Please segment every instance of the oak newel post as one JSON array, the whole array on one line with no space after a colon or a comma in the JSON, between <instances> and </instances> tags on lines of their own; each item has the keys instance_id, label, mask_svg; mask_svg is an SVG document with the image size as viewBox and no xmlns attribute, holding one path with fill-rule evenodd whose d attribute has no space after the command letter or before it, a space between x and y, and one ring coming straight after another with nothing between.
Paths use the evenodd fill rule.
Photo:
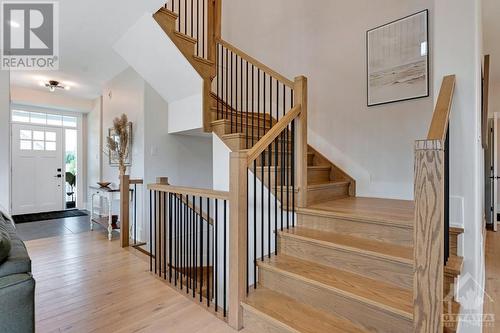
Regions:
<instances>
[{"instance_id":1,"label":"oak newel post","mask_svg":"<svg viewBox=\"0 0 500 333\"><path fill-rule=\"evenodd\" d=\"M129 203L130 199L129 191L130 185L130 175L121 175L120 178L120 235L121 247L124 248L129 246L129 211L130 207Z\"/></svg>"},{"instance_id":2,"label":"oak newel post","mask_svg":"<svg viewBox=\"0 0 500 333\"><path fill-rule=\"evenodd\" d=\"M246 298L246 292L247 238L247 178L248 174L247 163L247 154L244 152L232 152L230 160L230 173L229 234L229 307L228 320L231 327L238 330L242 328L243 324L243 311L241 303Z\"/></svg>"},{"instance_id":3,"label":"oak newel post","mask_svg":"<svg viewBox=\"0 0 500 333\"><path fill-rule=\"evenodd\" d=\"M307 103L308 99L307 78L304 76L295 77L294 86L294 102L295 106L301 106L301 112L298 118L297 127L296 149L297 165L297 184L298 190L297 205L300 207L307 207L307 152L308 148L307 139Z\"/></svg>"},{"instance_id":4,"label":"oak newel post","mask_svg":"<svg viewBox=\"0 0 500 333\"><path fill-rule=\"evenodd\" d=\"M443 323L442 319L443 303L444 239L444 143L440 140L416 141L415 158L415 212L414 245L414 331L420 333L443 332Z\"/></svg>"}]
</instances>

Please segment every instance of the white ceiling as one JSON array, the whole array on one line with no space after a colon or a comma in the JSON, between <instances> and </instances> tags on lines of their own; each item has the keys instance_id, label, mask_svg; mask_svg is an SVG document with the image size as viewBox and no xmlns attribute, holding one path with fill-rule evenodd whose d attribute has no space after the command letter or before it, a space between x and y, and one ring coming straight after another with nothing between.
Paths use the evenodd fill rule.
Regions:
<instances>
[{"instance_id":1,"label":"white ceiling","mask_svg":"<svg viewBox=\"0 0 500 333\"><path fill-rule=\"evenodd\" d=\"M40 81L51 80L57 80L72 87L70 91L59 91L55 93L81 98L94 99L100 95L103 84L128 67L127 63L112 49L113 44L146 12L153 13L164 4L165 0L66 0L59 1L60 17L60 62L58 71L19 71L11 73L11 84L26 87L42 90L47 89L40 86Z\"/></svg>"}]
</instances>

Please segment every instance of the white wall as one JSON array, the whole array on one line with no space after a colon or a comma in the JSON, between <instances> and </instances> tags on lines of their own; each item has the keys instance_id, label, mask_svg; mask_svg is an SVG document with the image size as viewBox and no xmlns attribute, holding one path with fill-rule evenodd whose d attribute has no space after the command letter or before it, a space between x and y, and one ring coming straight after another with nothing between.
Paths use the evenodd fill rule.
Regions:
<instances>
[{"instance_id":1,"label":"white wall","mask_svg":"<svg viewBox=\"0 0 500 333\"><path fill-rule=\"evenodd\" d=\"M10 82L9 72L0 70L0 158L0 206L9 211L10 211L10 88L9 90Z\"/></svg>"},{"instance_id":2,"label":"white wall","mask_svg":"<svg viewBox=\"0 0 500 333\"><path fill-rule=\"evenodd\" d=\"M101 180L102 168L102 148L103 150L102 141L102 97L98 97L94 102L93 108L89 113L85 115L85 122L84 139L86 147L86 175L87 191L89 185L94 185ZM86 204L87 209L91 209L89 203ZM85 197L89 200L88 192Z\"/></svg>"},{"instance_id":3,"label":"white wall","mask_svg":"<svg viewBox=\"0 0 500 333\"><path fill-rule=\"evenodd\" d=\"M93 100L80 98L65 95L64 92L58 91L52 93L48 91L44 91L18 86L11 86L11 97L12 103L31 106L42 107L66 111L89 112L93 107Z\"/></svg>"},{"instance_id":4,"label":"white wall","mask_svg":"<svg viewBox=\"0 0 500 333\"><path fill-rule=\"evenodd\" d=\"M237 0L223 2L223 38L289 78L303 74L309 78L309 143L320 150L324 155L351 174L358 181L358 195L404 198L413 198L413 140L425 137L433 110L432 98L428 98L368 108L366 102L366 31L370 29L427 8L431 9L432 16L433 1L363 0L348 1L338 0L318 0L313 3L302 0L250 1Z\"/></svg>"},{"instance_id":5,"label":"white wall","mask_svg":"<svg viewBox=\"0 0 500 333\"><path fill-rule=\"evenodd\" d=\"M443 75L450 74L457 74L457 83L451 116L450 131L450 142L451 146L450 155L450 194L463 199L463 224L465 231L463 238L464 270L459 284L463 284L465 278L470 277L477 281L477 285L471 290L465 285L459 291L459 297L465 296L468 291L478 292L477 296L482 297L481 289L484 285L484 260L482 231L484 191L483 172L483 152L481 146L480 121L481 73L481 15L480 0L440 0L435 2L435 23L434 78L436 94ZM481 332L481 327L461 321L461 332ZM482 301L478 308L470 310L470 313L482 313Z\"/></svg>"},{"instance_id":6,"label":"white wall","mask_svg":"<svg viewBox=\"0 0 500 333\"><path fill-rule=\"evenodd\" d=\"M144 174L144 80L132 69L128 68L104 85L103 94L102 136L104 145L104 149L106 149L105 139L108 135L108 131L113 125L113 119L127 113L129 121L133 123L132 134L132 150L131 161L132 165L128 167L127 172L133 178L142 178ZM103 170L102 175L103 181L113 182L115 185L119 185L119 174L118 167L110 166L108 156L103 156Z\"/></svg>"}]
</instances>

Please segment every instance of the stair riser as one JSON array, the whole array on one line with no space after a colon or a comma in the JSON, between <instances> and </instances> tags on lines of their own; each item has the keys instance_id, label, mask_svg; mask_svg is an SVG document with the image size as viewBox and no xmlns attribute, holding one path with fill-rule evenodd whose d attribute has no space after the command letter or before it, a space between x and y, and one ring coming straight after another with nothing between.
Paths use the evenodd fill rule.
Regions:
<instances>
[{"instance_id":1,"label":"stair riser","mask_svg":"<svg viewBox=\"0 0 500 333\"><path fill-rule=\"evenodd\" d=\"M315 183L319 183L326 182L330 181L330 175L331 169L329 168L320 168L322 169L314 168L309 168L308 171L308 183L312 184Z\"/></svg>"},{"instance_id":2,"label":"stair riser","mask_svg":"<svg viewBox=\"0 0 500 333\"><path fill-rule=\"evenodd\" d=\"M314 165L314 154L308 154L307 157L307 162L308 166L310 166Z\"/></svg>"},{"instance_id":3,"label":"stair riser","mask_svg":"<svg viewBox=\"0 0 500 333\"><path fill-rule=\"evenodd\" d=\"M327 288L278 272L271 270L264 269L259 267L259 282L262 286L281 293L303 303L311 305L318 309L346 318L372 332L392 332L396 333L405 332L410 332L413 324L413 322L404 317L397 314L388 312L381 308L361 302L348 296L340 294Z\"/></svg>"},{"instance_id":4,"label":"stair riser","mask_svg":"<svg viewBox=\"0 0 500 333\"><path fill-rule=\"evenodd\" d=\"M409 247L413 246L413 232L412 228L407 228L383 224L377 224L363 221L344 219L327 216L310 215L310 214L298 212L298 225L311 229L337 233L362 238L370 239Z\"/></svg>"},{"instance_id":5,"label":"stair riser","mask_svg":"<svg viewBox=\"0 0 500 333\"><path fill-rule=\"evenodd\" d=\"M308 205L341 198L349 195L349 184L341 184L343 185L338 185L325 187L321 188L308 188L307 201Z\"/></svg>"},{"instance_id":6,"label":"stair riser","mask_svg":"<svg viewBox=\"0 0 500 333\"><path fill-rule=\"evenodd\" d=\"M297 331L290 328L267 317L262 315L258 315L254 312L244 308L244 315L243 317L244 327L252 332L273 333L297 333Z\"/></svg>"},{"instance_id":7,"label":"stair riser","mask_svg":"<svg viewBox=\"0 0 500 333\"><path fill-rule=\"evenodd\" d=\"M280 234L279 241L279 248L281 253L320 264L348 271L408 289L413 288L413 265L397 261L379 257L366 253L340 248L336 248L301 239Z\"/></svg>"},{"instance_id":8,"label":"stair riser","mask_svg":"<svg viewBox=\"0 0 500 333\"><path fill-rule=\"evenodd\" d=\"M450 233L450 254L453 255L458 256L458 239L459 235L458 234Z\"/></svg>"}]
</instances>

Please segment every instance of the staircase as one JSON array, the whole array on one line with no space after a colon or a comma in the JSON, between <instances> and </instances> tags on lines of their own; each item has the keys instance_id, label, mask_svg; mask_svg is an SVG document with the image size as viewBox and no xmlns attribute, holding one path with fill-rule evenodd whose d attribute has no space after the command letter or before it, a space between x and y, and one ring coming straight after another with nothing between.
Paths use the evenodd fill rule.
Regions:
<instances>
[{"instance_id":1,"label":"staircase","mask_svg":"<svg viewBox=\"0 0 500 333\"><path fill-rule=\"evenodd\" d=\"M204 81L204 129L220 137L232 151L250 155L259 152L250 161L248 168L255 184L261 182L261 206L268 199L269 205L261 213L262 225L259 236L255 227L253 247L246 249L249 254L254 253L257 276L255 283L249 283L247 294L241 303L243 310L243 325L249 332L301 332L305 333L338 332L412 332L414 328L414 203L410 201L356 197L356 181L310 145L304 150L305 174L298 175L297 150L296 119L307 112L307 91L300 110L296 109L297 85L223 40L214 31L213 46L207 40L207 58L200 54L200 40L180 31L179 15L173 7L168 5L153 16ZM443 298L447 303L444 307L446 314L458 313L459 304L454 301L453 286L462 269L463 259L457 253L457 240L463 229L450 228L450 256L444 268ZM444 332L455 332L457 323L445 323ZM254 264L249 258L246 269L247 279ZM247 198L260 195L254 186L254 194L245 193ZM284 214L293 221L283 226ZM256 227L259 211L253 206ZM208 17L221 17L207 9ZM305 186L301 186L300 178L306 179ZM268 213L269 217L265 228L263 222ZM277 222L280 209L281 229ZM248 216L247 229L252 225ZM307 199L301 203L300 195ZM254 85L258 92L254 97Z\"/></svg>"}]
</instances>

